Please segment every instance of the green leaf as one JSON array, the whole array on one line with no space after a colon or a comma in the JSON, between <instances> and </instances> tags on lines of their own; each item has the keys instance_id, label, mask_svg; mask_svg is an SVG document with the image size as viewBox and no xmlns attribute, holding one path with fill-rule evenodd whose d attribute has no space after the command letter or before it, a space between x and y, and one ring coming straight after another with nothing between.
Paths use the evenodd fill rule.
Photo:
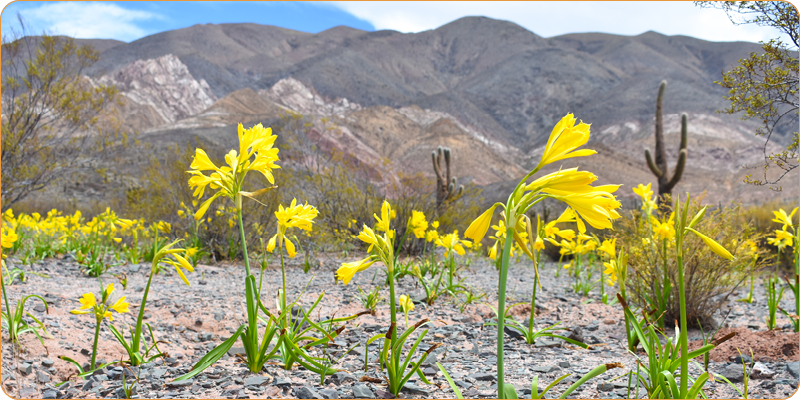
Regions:
<instances>
[{"instance_id":1,"label":"green leaf","mask_svg":"<svg viewBox=\"0 0 800 400\"><path fill-rule=\"evenodd\" d=\"M436 363L436 364L448 382L451 388L454 392L457 398L460 399L464 399L464 398L461 392L453 380L442 365L441 363L437 362Z\"/></svg>"},{"instance_id":2,"label":"green leaf","mask_svg":"<svg viewBox=\"0 0 800 400\"><path fill-rule=\"evenodd\" d=\"M503 386L503 394L505 399L519 399L516 390L512 384L506 383Z\"/></svg>"},{"instance_id":3,"label":"green leaf","mask_svg":"<svg viewBox=\"0 0 800 400\"><path fill-rule=\"evenodd\" d=\"M197 375L220 359L233 345L239 337L246 326L242 324L233 335L204 356L195 364L190 372L175 379L174 381L180 381L191 378Z\"/></svg>"}]
</instances>

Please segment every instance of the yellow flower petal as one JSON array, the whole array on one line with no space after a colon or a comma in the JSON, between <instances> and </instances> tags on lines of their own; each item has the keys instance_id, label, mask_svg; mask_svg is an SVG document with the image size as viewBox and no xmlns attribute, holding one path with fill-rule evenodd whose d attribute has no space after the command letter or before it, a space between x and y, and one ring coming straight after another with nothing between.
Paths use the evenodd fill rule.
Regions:
<instances>
[{"instance_id":1,"label":"yellow flower petal","mask_svg":"<svg viewBox=\"0 0 800 400\"><path fill-rule=\"evenodd\" d=\"M722 257L731 260L735 258L729 251L712 239L702 234L691 228L687 228L685 229L692 232L702 239L711 250Z\"/></svg>"}]
</instances>

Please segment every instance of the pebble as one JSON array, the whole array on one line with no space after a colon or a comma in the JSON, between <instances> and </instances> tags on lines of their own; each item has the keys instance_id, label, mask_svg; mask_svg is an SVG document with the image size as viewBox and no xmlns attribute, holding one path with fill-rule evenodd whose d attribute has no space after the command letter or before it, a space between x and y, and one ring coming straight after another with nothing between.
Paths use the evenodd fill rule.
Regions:
<instances>
[{"instance_id":1,"label":"pebble","mask_svg":"<svg viewBox=\"0 0 800 400\"><path fill-rule=\"evenodd\" d=\"M719 374L723 376L732 382L739 382L743 380L744 375L743 366L740 364L730 364L724 368Z\"/></svg>"},{"instance_id":2,"label":"pebble","mask_svg":"<svg viewBox=\"0 0 800 400\"><path fill-rule=\"evenodd\" d=\"M751 357L747 355L743 354L739 355L737 355L733 358L733 362L741 366L743 362L746 364L751 364L753 361Z\"/></svg>"},{"instance_id":3,"label":"pebble","mask_svg":"<svg viewBox=\"0 0 800 400\"><path fill-rule=\"evenodd\" d=\"M598 391L604 392L608 392L614 389L614 385L611 383L598 383L596 387Z\"/></svg>"},{"instance_id":4,"label":"pebble","mask_svg":"<svg viewBox=\"0 0 800 400\"><path fill-rule=\"evenodd\" d=\"M22 362L24 363L20 363L18 367L18 371L24 375L27 375L31 373L32 369L32 365L29 363Z\"/></svg>"},{"instance_id":5,"label":"pebble","mask_svg":"<svg viewBox=\"0 0 800 400\"><path fill-rule=\"evenodd\" d=\"M319 394L321 395L323 399L338 399L338 392L334 389L326 388L328 389L323 389L319 390Z\"/></svg>"},{"instance_id":6,"label":"pebble","mask_svg":"<svg viewBox=\"0 0 800 400\"><path fill-rule=\"evenodd\" d=\"M45 383L49 383L51 379L49 374L43 371L37 371L36 375L37 381L38 382L43 384Z\"/></svg>"},{"instance_id":7,"label":"pebble","mask_svg":"<svg viewBox=\"0 0 800 400\"><path fill-rule=\"evenodd\" d=\"M308 386L304 386L295 389L294 392L295 396L299 399L322 399L321 394L314 389Z\"/></svg>"},{"instance_id":8,"label":"pebble","mask_svg":"<svg viewBox=\"0 0 800 400\"><path fill-rule=\"evenodd\" d=\"M469 378L479 381L492 381L496 379L496 378L495 374L483 373L476 373L468 375Z\"/></svg>"},{"instance_id":9,"label":"pebble","mask_svg":"<svg viewBox=\"0 0 800 400\"><path fill-rule=\"evenodd\" d=\"M56 399L58 398L58 394L55 390L49 389L44 391L42 399Z\"/></svg>"},{"instance_id":10,"label":"pebble","mask_svg":"<svg viewBox=\"0 0 800 400\"><path fill-rule=\"evenodd\" d=\"M41 361L42 366L48 367L52 367L54 363L54 361L46 358Z\"/></svg>"},{"instance_id":11,"label":"pebble","mask_svg":"<svg viewBox=\"0 0 800 400\"><path fill-rule=\"evenodd\" d=\"M370 399L374 397L374 394L371 389L364 385L355 385L353 388L353 397L355 398Z\"/></svg>"},{"instance_id":12,"label":"pebble","mask_svg":"<svg viewBox=\"0 0 800 400\"><path fill-rule=\"evenodd\" d=\"M336 385L340 385L347 382L351 381L355 381L354 377L348 373L344 371L340 371L335 373L329 377L329 381L333 382Z\"/></svg>"},{"instance_id":13,"label":"pebble","mask_svg":"<svg viewBox=\"0 0 800 400\"><path fill-rule=\"evenodd\" d=\"M786 365L787 370L790 374L792 377L796 378L800 377L800 373L799 368L798 361L793 361L795 362L788 362Z\"/></svg>"},{"instance_id":14,"label":"pebble","mask_svg":"<svg viewBox=\"0 0 800 400\"><path fill-rule=\"evenodd\" d=\"M187 380L165 382L166 387L169 388L174 388L190 386L194 383L194 379L185 379Z\"/></svg>"},{"instance_id":15,"label":"pebble","mask_svg":"<svg viewBox=\"0 0 800 400\"><path fill-rule=\"evenodd\" d=\"M270 381L272 377L259 375L257 376L253 376L249 377L244 380L244 386L260 386Z\"/></svg>"},{"instance_id":16,"label":"pebble","mask_svg":"<svg viewBox=\"0 0 800 400\"><path fill-rule=\"evenodd\" d=\"M403 386L402 390L413 394L419 394L427 396L430 392L429 391L411 383L407 383Z\"/></svg>"},{"instance_id":17,"label":"pebble","mask_svg":"<svg viewBox=\"0 0 800 400\"><path fill-rule=\"evenodd\" d=\"M288 378L276 378L273 384L276 386L286 389L285 388L291 387L292 383L290 379Z\"/></svg>"},{"instance_id":18,"label":"pebble","mask_svg":"<svg viewBox=\"0 0 800 400\"><path fill-rule=\"evenodd\" d=\"M770 379L774 377L775 371L768 368L766 364L760 362L756 362L752 369L750 374L750 378L755 379Z\"/></svg>"}]
</instances>

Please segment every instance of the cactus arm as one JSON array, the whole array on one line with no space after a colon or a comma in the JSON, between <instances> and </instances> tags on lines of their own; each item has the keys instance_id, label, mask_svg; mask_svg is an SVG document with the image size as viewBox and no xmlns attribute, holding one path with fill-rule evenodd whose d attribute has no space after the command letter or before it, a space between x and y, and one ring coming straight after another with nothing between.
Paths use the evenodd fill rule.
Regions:
<instances>
[{"instance_id":1,"label":"cactus arm","mask_svg":"<svg viewBox=\"0 0 800 400\"><path fill-rule=\"evenodd\" d=\"M451 164L450 149L448 148L444 148L444 152L446 168L446 178L447 178L445 182L450 182L451 178L451 168L450 170Z\"/></svg>"},{"instance_id":2,"label":"cactus arm","mask_svg":"<svg viewBox=\"0 0 800 400\"><path fill-rule=\"evenodd\" d=\"M684 173L685 164L687 156L687 150L684 148L680 150L678 161L676 165L675 170L673 176L667 185L667 191L671 191L672 189L677 183L681 178L683 171Z\"/></svg>"},{"instance_id":3,"label":"cactus arm","mask_svg":"<svg viewBox=\"0 0 800 400\"><path fill-rule=\"evenodd\" d=\"M665 80L660 83L657 97L655 119L655 138L656 142L654 152L655 150L655 164L662 173L657 176L660 176L667 171L666 164L667 163L664 146L663 131L663 97L667 83Z\"/></svg>"},{"instance_id":4,"label":"cactus arm","mask_svg":"<svg viewBox=\"0 0 800 400\"><path fill-rule=\"evenodd\" d=\"M437 159L436 152L437 151L433 151L432 153L432 157L433 165L435 173L437 176L438 180L442 180L442 175L440 167Z\"/></svg>"},{"instance_id":5,"label":"cactus arm","mask_svg":"<svg viewBox=\"0 0 800 400\"><path fill-rule=\"evenodd\" d=\"M681 150L685 150L687 146L687 138L688 134L687 123L687 114L682 114L681 117L681 135L680 148ZM678 175L677 172L676 175Z\"/></svg>"},{"instance_id":6,"label":"cactus arm","mask_svg":"<svg viewBox=\"0 0 800 400\"><path fill-rule=\"evenodd\" d=\"M663 174L663 172L657 167L652 158L649 149L645 149L645 156L647 164L650 169L656 177L660 178Z\"/></svg>"}]
</instances>

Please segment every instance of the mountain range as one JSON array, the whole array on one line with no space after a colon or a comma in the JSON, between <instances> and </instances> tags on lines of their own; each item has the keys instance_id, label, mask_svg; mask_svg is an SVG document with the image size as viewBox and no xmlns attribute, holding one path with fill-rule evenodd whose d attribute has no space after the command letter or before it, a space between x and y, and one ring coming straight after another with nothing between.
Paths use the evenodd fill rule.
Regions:
<instances>
[{"instance_id":1,"label":"mountain range","mask_svg":"<svg viewBox=\"0 0 800 400\"><path fill-rule=\"evenodd\" d=\"M554 124L568 112L591 125L592 137L588 147L599 151L596 156L565 163L565 167L577 165L598 175L600 183L623 183L622 196L633 197L630 187L656 180L645 165L643 149L653 147L655 98L660 81L668 81L664 99L666 150L672 168L678 155L679 114L688 113L689 138L687 168L674 193L708 191L707 200L713 203L737 199L747 203L797 196L798 176L796 172L781 183L790 190L779 193L741 183L746 174L760 175L761 170L742 167L763 164L764 139L753 135L758 124L715 112L726 107L725 90L715 82L741 58L760 50L759 44L743 42L711 42L684 36L667 36L651 31L636 36L584 33L544 38L513 23L482 17L466 17L429 31L407 34L388 30L369 32L341 26L315 34L256 24L205 24L156 34L128 43L109 40L79 40L100 50L100 59L89 71L92 80L117 85L127 101L121 112L127 124L141 133L141 141L182 143L194 136L219 147L220 152L236 143L235 124L279 123L281 115L288 112L306 115L313 121L306 136L322 149L342 151L366 163L388 158L394 169L434 176L429 154L440 145L452 148L454 176L487 187L487 201L513 184L536 164ZM778 149L785 139L779 138L768 150Z\"/></svg>"}]
</instances>

